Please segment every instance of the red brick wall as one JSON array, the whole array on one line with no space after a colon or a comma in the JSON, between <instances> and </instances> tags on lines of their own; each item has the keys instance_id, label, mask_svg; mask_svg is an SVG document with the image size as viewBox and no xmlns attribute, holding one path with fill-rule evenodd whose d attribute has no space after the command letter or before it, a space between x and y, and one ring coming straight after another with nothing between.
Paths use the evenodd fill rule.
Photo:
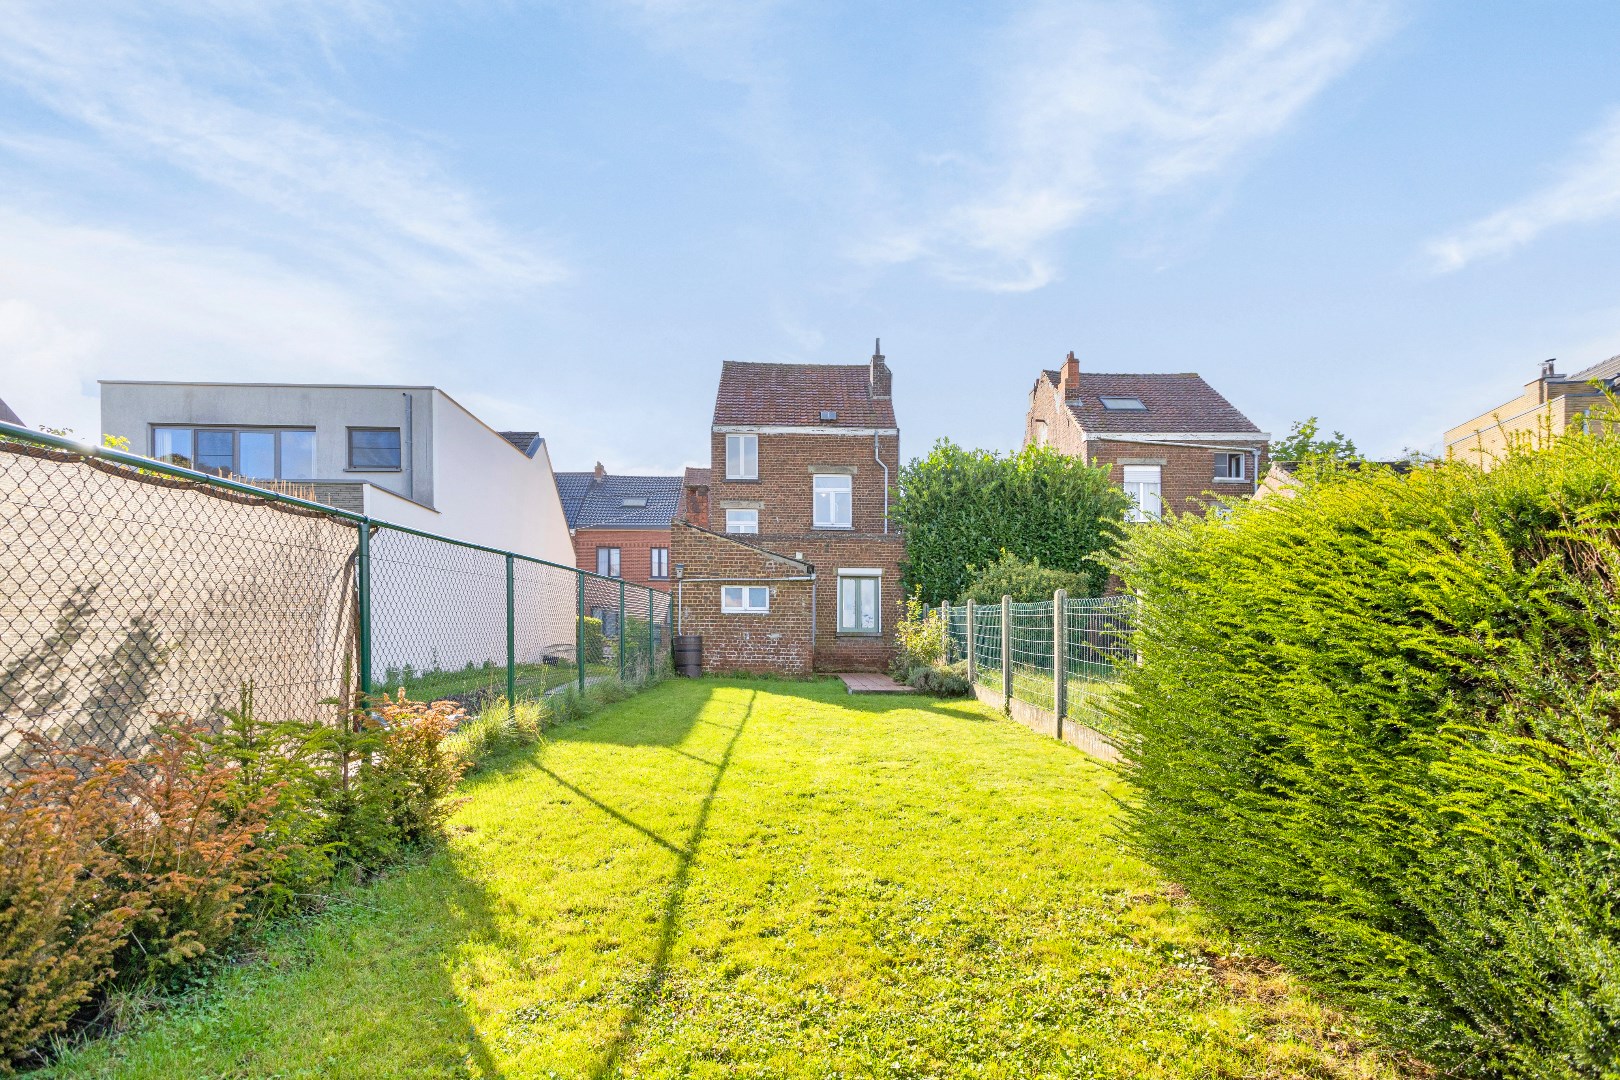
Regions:
<instances>
[{"instance_id":1,"label":"red brick wall","mask_svg":"<svg viewBox=\"0 0 1620 1080\"><path fill-rule=\"evenodd\" d=\"M683 580L676 585L678 632L703 636L703 671L709 674L739 672L805 676L812 670L811 612L811 581L781 580L807 576L804 565L677 521L672 530L672 561L683 565ZM700 579L731 579L740 584L763 584L771 589L770 611L765 614L727 614L721 610L721 589L726 582Z\"/></svg>"},{"instance_id":2,"label":"red brick wall","mask_svg":"<svg viewBox=\"0 0 1620 1080\"><path fill-rule=\"evenodd\" d=\"M877 441L888 475L875 459L872 435L759 434L758 481L726 480L725 432L713 432L711 445L712 469L708 503L709 529L724 532L726 503L760 503L760 536L748 538L782 555L801 557L815 566L815 669L822 671L884 671L893 652L893 629L904 608L899 566L904 556L904 542L897 532L884 533L885 490L899 478L898 437L883 435ZM837 631L838 568L881 568L880 598L882 631L880 635L840 635ZM814 529L813 525L813 475L822 467L851 473L851 530Z\"/></svg>"},{"instance_id":3,"label":"red brick wall","mask_svg":"<svg viewBox=\"0 0 1620 1080\"><path fill-rule=\"evenodd\" d=\"M650 577L651 563L650 551L654 547L670 548L671 544L671 531L664 529L622 529L588 528L576 531L573 540L577 568L594 573L597 568L597 547L618 547L621 551L620 564L621 576L625 581L648 586L663 591L670 591L674 578L654 579ZM669 574L673 575L674 556L670 560Z\"/></svg>"}]
</instances>

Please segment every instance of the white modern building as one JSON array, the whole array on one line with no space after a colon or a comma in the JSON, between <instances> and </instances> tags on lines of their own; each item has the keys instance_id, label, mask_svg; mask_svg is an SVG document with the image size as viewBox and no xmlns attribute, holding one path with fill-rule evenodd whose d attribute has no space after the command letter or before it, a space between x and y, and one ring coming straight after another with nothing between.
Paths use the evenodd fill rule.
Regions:
<instances>
[{"instance_id":1,"label":"white modern building","mask_svg":"<svg viewBox=\"0 0 1620 1080\"><path fill-rule=\"evenodd\" d=\"M534 432L501 432L489 427L442 390L429 386L203 383L105 380L100 383L102 432L126 438L133 452L207 471L254 481L280 480L312 491L317 501L389 522L572 566L573 549L545 442Z\"/></svg>"}]
</instances>

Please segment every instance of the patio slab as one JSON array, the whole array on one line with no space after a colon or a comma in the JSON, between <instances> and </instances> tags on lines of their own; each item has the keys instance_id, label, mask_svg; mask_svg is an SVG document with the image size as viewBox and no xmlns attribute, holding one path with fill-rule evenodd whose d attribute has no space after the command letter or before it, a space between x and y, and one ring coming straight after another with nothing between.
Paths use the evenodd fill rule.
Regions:
<instances>
[{"instance_id":1,"label":"patio slab","mask_svg":"<svg viewBox=\"0 0 1620 1080\"><path fill-rule=\"evenodd\" d=\"M841 673L836 676L844 682L849 693L912 693L910 688L897 682L886 674L872 673Z\"/></svg>"}]
</instances>

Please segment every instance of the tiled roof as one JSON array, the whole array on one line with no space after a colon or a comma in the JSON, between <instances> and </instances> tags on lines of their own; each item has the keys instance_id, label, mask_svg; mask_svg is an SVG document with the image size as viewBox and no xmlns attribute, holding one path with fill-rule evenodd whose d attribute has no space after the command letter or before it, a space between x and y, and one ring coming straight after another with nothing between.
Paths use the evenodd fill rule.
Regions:
<instances>
[{"instance_id":1,"label":"tiled roof","mask_svg":"<svg viewBox=\"0 0 1620 1080\"><path fill-rule=\"evenodd\" d=\"M1259 434L1261 430L1195 373L1156 374L1148 373L1103 373L1080 371L1078 393L1067 400L1066 405L1086 432L1101 435L1112 433L1180 433ZM1145 409L1106 410L1099 399L1105 397L1137 398ZM1056 389L1060 384L1059 372L1046 370L1042 377Z\"/></svg>"},{"instance_id":2,"label":"tiled roof","mask_svg":"<svg viewBox=\"0 0 1620 1080\"><path fill-rule=\"evenodd\" d=\"M1615 356L1591 366L1564 379L1571 381L1610 380L1620 376L1620 356Z\"/></svg>"},{"instance_id":3,"label":"tiled roof","mask_svg":"<svg viewBox=\"0 0 1620 1080\"><path fill-rule=\"evenodd\" d=\"M539 432L527 431L500 431L500 435L520 451L532 458L543 441L539 436Z\"/></svg>"},{"instance_id":4,"label":"tiled roof","mask_svg":"<svg viewBox=\"0 0 1620 1080\"><path fill-rule=\"evenodd\" d=\"M891 399L873 399L870 394L870 369L868 365L824 365L727 362L723 366L713 419L714 425L792 425L825 427L896 428L894 412ZM828 409L836 413L836 420L822 420L820 414Z\"/></svg>"},{"instance_id":5,"label":"tiled roof","mask_svg":"<svg viewBox=\"0 0 1620 1080\"><path fill-rule=\"evenodd\" d=\"M673 476L625 476L608 474L598 478L594 472L558 472L555 479L570 529L601 527L638 528L667 528L674 517L681 490L682 478ZM645 500L645 506L624 506L627 500Z\"/></svg>"}]
</instances>

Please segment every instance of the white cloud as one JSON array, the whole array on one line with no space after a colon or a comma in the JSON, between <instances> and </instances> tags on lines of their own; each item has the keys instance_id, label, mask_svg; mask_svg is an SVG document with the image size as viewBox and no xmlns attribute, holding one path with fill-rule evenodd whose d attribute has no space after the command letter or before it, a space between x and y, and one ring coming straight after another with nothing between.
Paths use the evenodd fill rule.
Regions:
<instances>
[{"instance_id":1,"label":"white cloud","mask_svg":"<svg viewBox=\"0 0 1620 1080\"><path fill-rule=\"evenodd\" d=\"M1428 243L1424 249L1431 269L1438 274L1454 271L1480 259L1507 254L1534 241L1545 231L1563 225L1594 221L1620 216L1620 109L1614 109L1598 128L1582 139L1582 152L1564 167L1556 179L1541 190L1451 234Z\"/></svg>"},{"instance_id":2,"label":"white cloud","mask_svg":"<svg viewBox=\"0 0 1620 1080\"><path fill-rule=\"evenodd\" d=\"M1203 46L1171 43L1155 11L1145 6L1042 3L1018 25L1005 48L1007 73L999 83L993 148L969 178L970 192L952 199L926 222L885 236L858 253L873 262L923 260L947 279L989 290L1018 291L1040 288L1059 274L1053 241L1106 207L1154 197L1229 167L1279 133L1390 30L1393 20L1387 0L1278 0L1263 10L1226 23Z\"/></svg>"}]
</instances>

